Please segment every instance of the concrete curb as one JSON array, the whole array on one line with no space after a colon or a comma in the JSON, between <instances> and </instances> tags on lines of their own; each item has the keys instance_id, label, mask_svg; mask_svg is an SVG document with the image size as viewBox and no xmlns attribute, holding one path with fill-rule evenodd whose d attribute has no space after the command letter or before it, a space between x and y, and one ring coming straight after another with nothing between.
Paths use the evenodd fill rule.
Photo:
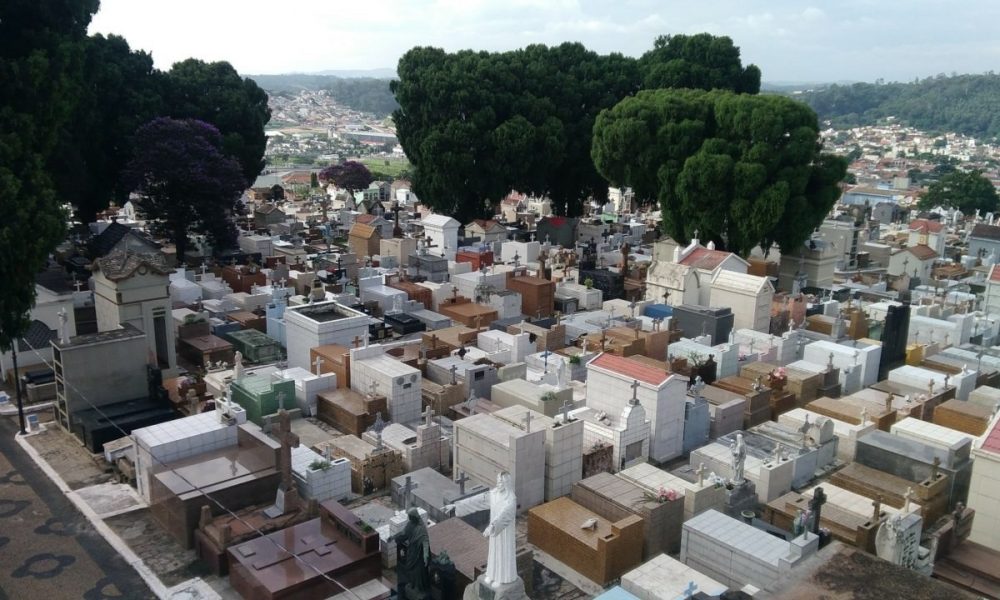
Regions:
<instances>
[{"instance_id":1,"label":"concrete curb","mask_svg":"<svg viewBox=\"0 0 1000 600\"><path fill-rule=\"evenodd\" d=\"M54 400L41 403L23 406L24 413L28 414L45 410L50 409L55 406ZM0 416L17 416L18 413L16 403L12 399L8 406L0 406Z\"/></svg>"},{"instance_id":2,"label":"concrete curb","mask_svg":"<svg viewBox=\"0 0 1000 600\"><path fill-rule=\"evenodd\" d=\"M133 552L120 536L109 527L104 521L75 491L71 490L61 477L25 438L31 435L23 436L15 433L15 440L34 462L87 519L112 548L121 555L129 565L133 567L157 597L164 600L169 600L177 594L183 594L187 597L199 597L203 600L221 600L221 596L215 593L198 577L172 587L168 589L149 568L140 557ZM197 590L201 595L192 596L192 590ZM205 590L209 591L213 595L206 595Z\"/></svg>"}]
</instances>

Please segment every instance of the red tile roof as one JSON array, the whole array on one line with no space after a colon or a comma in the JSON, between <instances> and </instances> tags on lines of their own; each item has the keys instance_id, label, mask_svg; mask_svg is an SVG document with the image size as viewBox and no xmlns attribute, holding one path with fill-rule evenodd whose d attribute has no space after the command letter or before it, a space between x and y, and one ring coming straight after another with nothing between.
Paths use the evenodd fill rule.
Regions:
<instances>
[{"instance_id":1,"label":"red tile roof","mask_svg":"<svg viewBox=\"0 0 1000 600\"><path fill-rule=\"evenodd\" d=\"M919 231L933 233L939 233L943 228L943 224L939 221L933 221L925 219L917 219L909 222L909 231Z\"/></svg>"},{"instance_id":2,"label":"red tile roof","mask_svg":"<svg viewBox=\"0 0 1000 600\"><path fill-rule=\"evenodd\" d=\"M709 270L714 270L733 253L717 250L711 250L699 246L682 259L679 264L700 269Z\"/></svg>"},{"instance_id":3,"label":"red tile roof","mask_svg":"<svg viewBox=\"0 0 1000 600\"><path fill-rule=\"evenodd\" d=\"M588 364L619 374L626 378L638 380L654 386L658 386L664 383L670 376L668 372L632 359L607 353L603 353Z\"/></svg>"},{"instance_id":4,"label":"red tile roof","mask_svg":"<svg viewBox=\"0 0 1000 600\"><path fill-rule=\"evenodd\" d=\"M904 249L919 260L924 261L937 258L938 256L937 252L928 246L926 245L915 245L917 246L908 247Z\"/></svg>"},{"instance_id":5,"label":"red tile roof","mask_svg":"<svg viewBox=\"0 0 1000 600\"><path fill-rule=\"evenodd\" d=\"M988 450L999 455L1000 455L1000 418L994 424L993 428L986 436L982 445L982 449Z\"/></svg>"}]
</instances>

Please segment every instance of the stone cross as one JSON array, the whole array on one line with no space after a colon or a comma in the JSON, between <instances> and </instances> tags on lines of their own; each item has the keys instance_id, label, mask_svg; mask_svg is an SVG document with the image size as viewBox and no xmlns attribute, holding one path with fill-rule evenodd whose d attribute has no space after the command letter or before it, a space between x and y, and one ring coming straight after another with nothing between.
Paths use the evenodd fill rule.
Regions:
<instances>
[{"instance_id":1,"label":"stone cross","mask_svg":"<svg viewBox=\"0 0 1000 600\"><path fill-rule=\"evenodd\" d=\"M279 410L283 410L285 407L285 401L287 397L285 392L279 392L276 398Z\"/></svg>"},{"instance_id":2,"label":"stone cross","mask_svg":"<svg viewBox=\"0 0 1000 600\"><path fill-rule=\"evenodd\" d=\"M465 495L465 485L468 480L469 482L469 478L465 472L461 472L460 476L457 478L456 482L458 483L461 495Z\"/></svg>"},{"instance_id":3,"label":"stone cross","mask_svg":"<svg viewBox=\"0 0 1000 600\"><path fill-rule=\"evenodd\" d=\"M698 485L699 487L703 486L704 481L705 465L702 461L698 466L698 468L694 471L697 475L698 479Z\"/></svg>"},{"instance_id":4,"label":"stone cross","mask_svg":"<svg viewBox=\"0 0 1000 600\"><path fill-rule=\"evenodd\" d=\"M525 431L529 433L531 432L530 426L531 426L532 415L530 411L528 411L523 415L522 421L525 425Z\"/></svg>"},{"instance_id":5,"label":"stone cross","mask_svg":"<svg viewBox=\"0 0 1000 600\"><path fill-rule=\"evenodd\" d=\"M83 282L78 280L74 280L74 284L73 284L76 289L77 292L81 291L81 287L83 286Z\"/></svg>"},{"instance_id":6,"label":"stone cross","mask_svg":"<svg viewBox=\"0 0 1000 600\"><path fill-rule=\"evenodd\" d=\"M314 362L315 375L320 377L321 373L321 367L324 361L320 356L317 356Z\"/></svg>"},{"instance_id":7,"label":"stone cross","mask_svg":"<svg viewBox=\"0 0 1000 600\"><path fill-rule=\"evenodd\" d=\"M817 487L814 492L813 497L809 503L810 510L814 515L812 522L811 532L817 535L819 534L819 530L821 518L821 512L822 506L826 503L827 499L822 487Z\"/></svg>"},{"instance_id":8,"label":"stone cross","mask_svg":"<svg viewBox=\"0 0 1000 600\"><path fill-rule=\"evenodd\" d=\"M405 483L403 487L403 496L404 510L409 510L411 506L412 498L412 490L416 487L418 487L418 484L414 484L411 479L411 475L406 475L405 479Z\"/></svg>"},{"instance_id":9,"label":"stone cross","mask_svg":"<svg viewBox=\"0 0 1000 600\"><path fill-rule=\"evenodd\" d=\"M862 407L860 414L860 423L862 426L867 425L868 421L868 412L866 407Z\"/></svg>"},{"instance_id":10,"label":"stone cross","mask_svg":"<svg viewBox=\"0 0 1000 600\"><path fill-rule=\"evenodd\" d=\"M693 599L694 595L698 588L694 581L690 581L683 591L683 599Z\"/></svg>"},{"instance_id":11,"label":"stone cross","mask_svg":"<svg viewBox=\"0 0 1000 600\"><path fill-rule=\"evenodd\" d=\"M633 380L633 382L630 386L632 390L633 394L631 401L631 403L633 406L638 404L637 391L640 386L638 380Z\"/></svg>"},{"instance_id":12,"label":"stone cross","mask_svg":"<svg viewBox=\"0 0 1000 600\"><path fill-rule=\"evenodd\" d=\"M876 523L880 520L881 516L881 508L882 496L878 494L875 499L872 503L873 507L873 515L872 522Z\"/></svg>"},{"instance_id":13,"label":"stone cross","mask_svg":"<svg viewBox=\"0 0 1000 600\"><path fill-rule=\"evenodd\" d=\"M781 459L781 445L776 444L773 451L773 459L776 464L780 463Z\"/></svg>"},{"instance_id":14,"label":"stone cross","mask_svg":"<svg viewBox=\"0 0 1000 600\"><path fill-rule=\"evenodd\" d=\"M569 411L573 408L572 403L569 399L565 399L561 407L560 406L562 414L564 423L568 423L570 418L569 415Z\"/></svg>"},{"instance_id":15,"label":"stone cross","mask_svg":"<svg viewBox=\"0 0 1000 600\"><path fill-rule=\"evenodd\" d=\"M457 365L453 364L450 368L451 378L451 385L456 385L457 383L457 378L456 376L458 368Z\"/></svg>"},{"instance_id":16,"label":"stone cross","mask_svg":"<svg viewBox=\"0 0 1000 600\"><path fill-rule=\"evenodd\" d=\"M292 432L289 413L283 409L279 409L278 413L279 421L279 428L277 437L281 444L280 455L280 468L282 479L282 489L286 491L292 489L293 484L291 454L291 449L299 446L300 441L299 436Z\"/></svg>"},{"instance_id":17,"label":"stone cross","mask_svg":"<svg viewBox=\"0 0 1000 600\"><path fill-rule=\"evenodd\" d=\"M370 391L370 396L373 397L377 396L378 386L378 382L374 380L372 380L369 385Z\"/></svg>"},{"instance_id":18,"label":"stone cross","mask_svg":"<svg viewBox=\"0 0 1000 600\"><path fill-rule=\"evenodd\" d=\"M910 507L910 503L914 497L914 493L912 487L907 487L906 491L904 495L904 503L903 512L909 512Z\"/></svg>"},{"instance_id":19,"label":"stone cross","mask_svg":"<svg viewBox=\"0 0 1000 600\"><path fill-rule=\"evenodd\" d=\"M432 418L433 420L433 411L430 405L428 405L425 410L423 415L424 417L424 424L429 426L433 424Z\"/></svg>"}]
</instances>

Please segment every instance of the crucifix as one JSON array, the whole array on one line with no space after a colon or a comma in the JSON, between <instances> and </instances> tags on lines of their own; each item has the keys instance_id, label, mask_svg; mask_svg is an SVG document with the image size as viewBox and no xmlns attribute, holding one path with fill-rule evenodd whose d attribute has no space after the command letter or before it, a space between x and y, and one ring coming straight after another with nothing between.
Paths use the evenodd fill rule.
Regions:
<instances>
[{"instance_id":1,"label":"crucifix","mask_svg":"<svg viewBox=\"0 0 1000 600\"><path fill-rule=\"evenodd\" d=\"M458 287L453 285L451 289L452 293L452 297L453 301L457 300L458 292Z\"/></svg>"},{"instance_id":2,"label":"crucifix","mask_svg":"<svg viewBox=\"0 0 1000 600\"><path fill-rule=\"evenodd\" d=\"M910 503L914 497L914 495L912 487L907 487L906 491L903 497L904 499L904 504L903 511L904 513L909 512L910 508Z\"/></svg>"},{"instance_id":3,"label":"crucifix","mask_svg":"<svg viewBox=\"0 0 1000 600\"><path fill-rule=\"evenodd\" d=\"M83 286L83 282L78 280L74 280L74 284L73 284L76 289L77 292L81 291L81 287Z\"/></svg>"},{"instance_id":4,"label":"crucifix","mask_svg":"<svg viewBox=\"0 0 1000 600\"><path fill-rule=\"evenodd\" d=\"M428 405L425 410L423 415L424 417L424 423L427 427L433 424L433 411L430 405Z\"/></svg>"},{"instance_id":5,"label":"crucifix","mask_svg":"<svg viewBox=\"0 0 1000 600\"><path fill-rule=\"evenodd\" d=\"M813 514L813 519L811 525L811 533L818 535L820 526L822 506L826 503L827 497L824 492L822 487L817 487L814 492L813 497L809 503L810 510Z\"/></svg>"},{"instance_id":6,"label":"crucifix","mask_svg":"<svg viewBox=\"0 0 1000 600\"><path fill-rule=\"evenodd\" d=\"M525 426L525 431L529 433L531 432L530 426L532 418L532 415L530 411L527 411L522 419Z\"/></svg>"},{"instance_id":7,"label":"crucifix","mask_svg":"<svg viewBox=\"0 0 1000 600\"><path fill-rule=\"evenodd\" d=\"M630 386L632 390L633 394L631 401L631 404L634 406L639 404L637 396L637 391L640 386L638 380L633 380L633 382Z\"/></svg>"},{"instance_id":8,"label":"crucifix","mask_svg":"<svg viewBox=\"0 0 1000 600\"><path fill-rule=\"evenodd\" d=\"M698 466L695 472L698 478L698 486L702 487L704 483L705 464L702 461Z\"/></svg>"},{"instance_id":9,"label":"crucifix","mask_svg":"<svg viewBox=\"0 0 1000 600\"><path fill-rule=\"evenodd\" d=\"M883 499L882 495L877 495L874 501L872 501L873 509L873 513L872 522L875 523L879 522L881 518L881 504Z\"/></svg>"},{"instance_id":10,"label":"crucifix","mask_svg":"<svg viewBox=\"0 0 1000 600\"><path fill-rule=\"evenodd\" d=\"M324 361L324 359L319 356L317 356L314 361L313 366L314 364L314 372L316 376L321 376L321 367Z\"/></svg>"}]
</instances>

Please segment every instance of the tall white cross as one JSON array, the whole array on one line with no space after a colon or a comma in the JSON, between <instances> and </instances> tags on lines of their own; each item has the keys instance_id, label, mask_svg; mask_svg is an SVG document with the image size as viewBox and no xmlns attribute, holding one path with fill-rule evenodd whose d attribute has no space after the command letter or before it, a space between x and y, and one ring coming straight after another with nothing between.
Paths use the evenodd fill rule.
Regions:
<instances>
[{"instance_id":1,"label":"tall white cross","mask_svg":"<svg viewBox=\"0 0 1000 600\"><path fill-rule=\"evenodd\" d=\"M703 486L704 479L705 465L702 461L698 467L695 471L698 477L698 485L699 487Z\"/></svg>"},{"instance_id":2,"label":"tall white cross","mask_svg":"<svg viewBox=\"0 0 1000 600\"><path fill-rule=\"evenodd\" d=\"M429 404L424 411L424 424L428 426L432 425L433 411Z\"/></svg>"},{"instance_id":3,"label":"tall white cross","mask_svg":"<svg viewBox=\"0 0 1000 600\"><path fill-rule=\"evenodd\" d=\"M317 356L314 361L314 368L316 377L321 375L321 367L324 361L320 356Z\"/></svg>"}]
</instances>

